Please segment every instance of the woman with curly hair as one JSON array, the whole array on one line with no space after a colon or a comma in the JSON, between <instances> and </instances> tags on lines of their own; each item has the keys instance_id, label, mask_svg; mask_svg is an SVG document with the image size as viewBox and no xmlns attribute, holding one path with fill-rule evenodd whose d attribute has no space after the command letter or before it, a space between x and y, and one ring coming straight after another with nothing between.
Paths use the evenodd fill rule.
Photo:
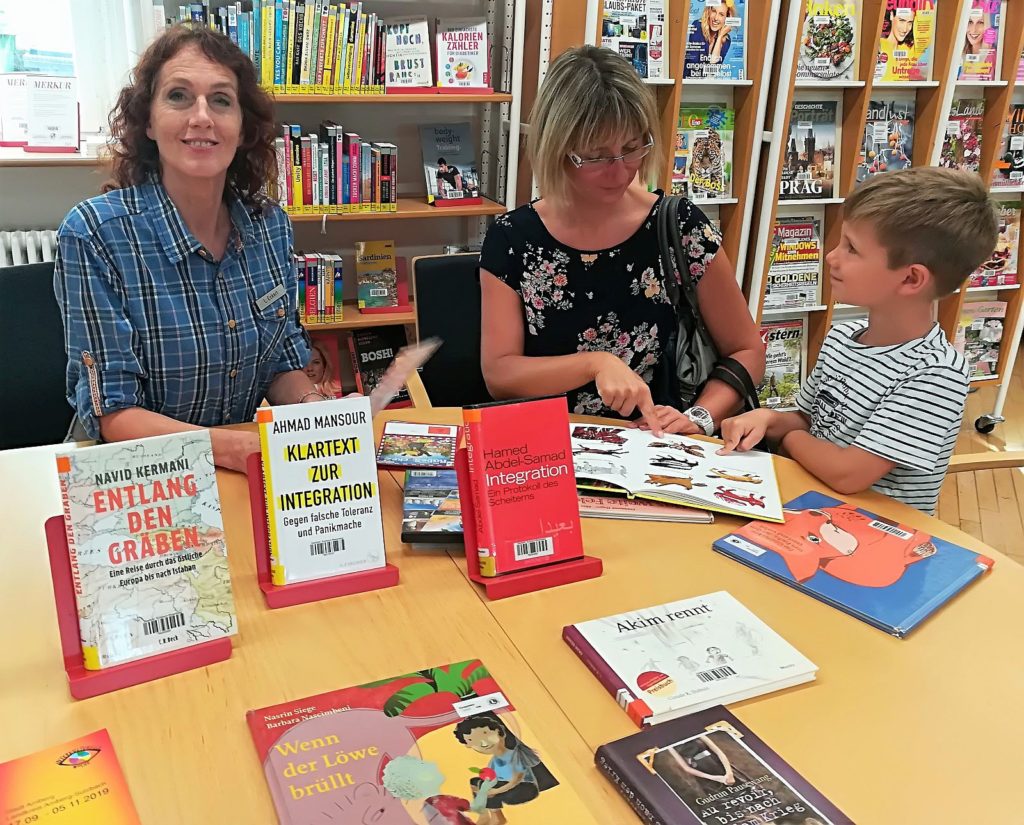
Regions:
<instances>
[{"instance_id":1,"label":"woman with curly hair","mask_svg":"<svg viewBox=\"0 0 1024 825\"><path fill-rule=\"evenodd\" d=\"M292 227L284 212L260 192L276 174L274 113L271 98L260 88L253 64L228 38L205 28L176 26L159 36L142 56L110 115L113 149L113 176L103 194L78 204L59 228L54 288L63 313L68 360L67 395L77 414L71 437L117 441L250 421L264 396L276 405L324 400L303 369L311 356L309 339L297 320ZM211 432L216 464L243 471L247 455L260 447L255 433L221 429Z\"/></svg>"}]
</instances>

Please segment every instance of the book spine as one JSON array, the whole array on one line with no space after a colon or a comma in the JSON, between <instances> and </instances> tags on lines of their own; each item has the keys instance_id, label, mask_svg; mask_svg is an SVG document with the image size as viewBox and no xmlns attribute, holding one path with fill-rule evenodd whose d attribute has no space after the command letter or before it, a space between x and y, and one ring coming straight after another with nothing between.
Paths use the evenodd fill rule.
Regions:
<instances>
[{"instance_id":1,"label":"book spine","mask_svg":"<svg viewBox=\"0 0 1024 825\"><path fill-rule=\"evenodd\" d=\"M257 77L262 77L262 29L261 2L254 2L252 14L251 25L252 60L256 69Z\"/></svg>"},{"instance_id":2,"label":"book spine","mask_svg":"<svg viewBox=\"0 0 1024 825\"><path fill-rule=\"evenodd\" d=\"M333 92L335 63L334 58L334 51L336 39L336 33L337 11L336 6L330 4L326 7L327 21L327 33L325 41L323 68L323 84L328 87L328 93Z\"/></svg>"},{"instance_id":3,"label":"book spine","mask_svg":"<svg viewBox=\"0 0 1024 825\"><path fill-rule=\"evenodd\" d=\"M73 526L69 490L70 456L57 456L59 482L63 511L69 561L76 600L76 604L84 595ZM89 670L101 669L98 644L89 617L78 611L78 618L84 665Z\"/></svg>"},{"instance_id":4,"label":"book spine","mask_svg":"<svg viewBox=\"0 0 1024 825\"><path fill-rule=\"evenodd\" d=\"M274 4L273 0L261 0L261 49L262 59L260 73L261 85L265 87L272 87L273 82L274 29L275 23Z\"/></svg>"},{"instance_id":5,"label":"book spine","mask_svg":"<svg viewBox=\"0 0 1024 825\"><path fill-rule=\"evenodd\" d=\"M300 159L301 169L302 196L303 212L307 214L312 212L312 164L310 139L308 135L300 138L301 144L301 155Z\"/></svg>"},{"instance_id":6,"label":"book spine","mask_svg":"<svg viewBox=\"0 0 1024 825\"><path fill-rule=\"evenodd\" d=\"M570 625L563 628L562 638L624 710L632 721L639 727L643 727L646 719L650 718L652 712L648 705L641 700L636 699L628 686L608 663L587 640L575 625Z\"/></svg>"},{"instance_id":7,"label":"book spine","mask_svg":"<svg viewBox=\"0 0 1024 825\"><path fill-rule=\"evenodd\" d=\"M349 349L353 371L353 375L356 385L357 392L364 395L366 392L360 367L358 350L358 346L355 339L356 333L354 332L348 338Z\"/></svg>"},{"instance_id":8,"label":"book spine","mask_svg":"<svg viewBox=\"0 0 1024 825\"><path fill-rule=\"evenodd\" d=\"M358 134L353 134L348 135L349 177L349 211L354 212L360 211L361 196L360 187L361 180L360 163L360 140Z\"/></svg>"},{"instance_id":9,"label":"book spine","mask_svg":"<svg viewBox=\"0 0 1024 825\"><path fill-rule=\"evenodd\" d=\"M286 208L289 204L290 186L289 188L286 172L286 157L287 159L286 140L283 138L276 138L274 142L277 167L275 196L279 204L282 208Z\"/></svg>"},{"instance_id":10,"label":"book spine","mask_svg":"<svg viewBox=\"0 0 1024 825\"><path fill-rule=\"evenodd\" d=\"M229 39L237 46L239 42L238 37L238 23L237 8L233 5L227 6L227 31Z\"/></svg>"},{"instance_id":11,"label":"book spine","mask_svg":"<svg viewBox=\"0 0 1024 825\"><path fill-rule=\"evenodd\" d=\"M310 182L311 201L313 208L313 212L319 212L321 207L320 164L320 145L317 136L313 134L308 135L310 151L309 158L310 172L309 170Z\"/></svg>"},{"instance_id":12,"label":"book spine","mask_svg":"<svg viewBox=\"0 0 1024 825\"><path fill-rule=\"evenodd\" d=\"M315 0L306 0L304 4L304 29L301 47L300 68L300 85L305 87L311 84L310 70L311 60L315 64L313 37L315 22ZM304 93L309 91L305 88Z\"/></svg>"},{"instance_id":13,"label":"book spine","mask_svg":"<svg viewBox=\"0 0 1024 825\"><path fill-rule=\"evenodd\" d=\"M275 28L274 51L274 75L273 82L275 87L280 86L284 83L286 48L286 34L288 30L288 5L280 0L275 1Z\"/></svg>"},{"instance_id":14,"label":"book spine","mask_svg":"<svg viewBox=\"0 0 1024 825\"><path fill-rule=\"evenodd\" d=\"M643 796L616 769L603 745L595 754L595 763L598 768L616 788L622 797L626 800L643 822L649 823L649 825L670 825L660 818L645 801Z\"/></svg>"},{"instance_id":15,"label":"book spine","mask_svg":"<svg viewBox=\"0 0 1024 825\"><path fill-rule=\"evenodd\" d=\"M361 143L360 148L360 211L367 212L373 210L372 197L372 174L370 145L367 143Z\"/></svg>"},{"instance_id":16,"label":"book spine","mask_svg":"<svg viewBox=\"0 0 1024 825\"><path fill-rule=\"evenodd\" d=\"M318 306L317 282L315 268L310 265L310 256L300 256L301 260L301 271L305 280L306 286L306 300L305 305L306 321L311 324L315 323L317 318Z\"/></svg>"},{"instance_id":17,"label":"book spine","mask_svg":"<svg viewBox=\"0 0 1024 825\"><path fill-rule=\"evenodd\" d=\"M491 577L498 575L495 560L495 537L493 517L486 493L487 487L485 465L481 452L483 448L482 415L481 410L464 410L464 428L467 451L467 462L475 513L478 562L480 576Z\"/></svg>"},{"instance_id":18,"label":"book spine","mask_svg":"<svg viewBox=\"0 0 1024 825\"><path fill-rule=\"evenodd\" d=\"M292 258L294 280L297 285L297 304L298 310L301 316L301 322L306 324L306 286L304 270L304 257L293 253Z\"/></svg>"},{"instance_id":19,"label":"book spine","mask_svg":"<svg viewBox=\"0 0 1024 825\"><path fill-rule=\"evenodd\" d=\"M335 322L339 322L343 320L343 312L344 308L343 297L343 261L342 256L337 254L333 256L333 272L334 304Z\"/></svg>"},{"instance_id":20,"label":"book spine","mask_svg":"<svg viewBox=\"0 0 1024 825\"><path fill-rule=\"evenodd\" d=\"M302 63L302 46L305 30L305 0L296 0L294 17L295 23L291 48L292 59L291 78L291 85L297 86L301 83Z\"/></svg>"},{"instance_id":21,"label":"book spine","mask_svg":"<svg viewBox=\"0 0 1024 825\"><path fill-rule=\"evenodd\" d=\"M327 29L327 4L326 0L320 0L317 7L317 13L318 21L316 33L317 39L315 45L316 55L315 84L321 86L324 84L325 57Z\"/></svg>"}]
</instances>

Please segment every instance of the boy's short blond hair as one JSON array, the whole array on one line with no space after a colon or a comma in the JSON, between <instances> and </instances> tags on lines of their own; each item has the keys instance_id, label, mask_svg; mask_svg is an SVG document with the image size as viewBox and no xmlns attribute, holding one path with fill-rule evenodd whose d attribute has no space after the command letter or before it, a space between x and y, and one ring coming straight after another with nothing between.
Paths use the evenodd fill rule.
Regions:
<instances>
[{"instance_id":1,"label":"boy's short blond hair","mask_svg":"<svg viewBox=\"0 0 1024 825\"><path fill-rule=\"evenodd\" d=\"M657 145L659 126L655 100L650 88L642 82L631 64L612 50L590 46L567 49L551 65L542 84L532 110L528 140L528 151L533 171L543 197L565 202L568 192L566 176L569 153L591 149L606 140L624 135L646 141L648 137L656 143L640 165L638 172L641 181L655 186L660 158Z\"/></svg>"},{"instance_id":2,"label":"boy's short blond hair","mask_svg":"<svg viewBox=\"0 0 1024 825\"><path fill-rule=\"evenodd\" d=\"M870 223L880 243L887 251L889 265L892 269L916 263L927 267L934 277L936 297L943 297L955 291L978 266L990 257L998 239L998 223L994 205L980 176L975 173L935 167L914 167L909 169L880 174L856 189L846 198L843 209L844 221Z\"/></svg>"}]
</instances>

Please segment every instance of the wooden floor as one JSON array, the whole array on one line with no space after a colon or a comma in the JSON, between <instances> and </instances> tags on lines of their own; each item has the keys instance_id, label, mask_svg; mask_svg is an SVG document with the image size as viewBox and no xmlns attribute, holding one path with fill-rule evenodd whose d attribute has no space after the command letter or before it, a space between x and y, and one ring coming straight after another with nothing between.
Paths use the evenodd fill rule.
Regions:
<instances>
[{"instance_id":1,"label":"wooden floor","mask_svg":"<svg viewBox=\"0 0 1024 825\"><path fill-rule=\"evenodd\" d=\"M948 474L941 492L937 516L1024 564L1024 468ZM974 422L979 416L993 412L997 388L984 386L970 395L956 450L957 454L1009 450L1024 450L1024 366L1019 359L1003 411L1006 422L997 425L990 435L981 435L975 430Z\"/></svg>"}]
</instances>

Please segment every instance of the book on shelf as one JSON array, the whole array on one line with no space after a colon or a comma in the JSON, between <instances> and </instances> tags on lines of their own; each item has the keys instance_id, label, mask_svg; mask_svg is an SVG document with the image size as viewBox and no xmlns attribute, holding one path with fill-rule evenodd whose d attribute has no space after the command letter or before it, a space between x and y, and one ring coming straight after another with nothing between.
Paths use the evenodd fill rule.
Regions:
<instances>
[{"instance_id":1,"label":"book on shelf","mask_svg":"<svg viewBox=\"0 0 1024 825\"><path fill-rule=\"evenodd\" d=\"M463 545L464 537L461 505L456 471L452 469L407 469L405 473L403 489L403 517L401 538L402 542L415 545L436 546Z\"/></svg>"},{"instance_id":2,"label":"book on shelf","mask_svg":"<svg viewBox=\"0 0 1024 825\"><path fill-rule=\"evenodd\" d=\"M386 93L432 92L434 85L431 42L428 19L424 17L407 17L403 18L389 18L384 21L386 67L384 80Z\"/></svg>"},{"instance_id":3,"label":"book on shelf","mask_svg":"<svg viewBox=\"0 0 1024 825\"><path fill-rule=\"evenodd\" d=\"M208 431L197 431L94 446L55 456L56 460L85 669L96 670L234 635L237 628L211 441Z\"/></svg>"},{"instance_id":4,"label":"book on shelf","mask_svg":"<svg viewBox=\"0 0 1024 825\"><path fill-rule=\"evenodd\" d=\"M466 205L482 203L477 166L478 161L471 123L466 122L450 124L426 124L419 127L423 165L427 190L427 202L439 207Z\"/></svg>"},{"instance_id":5,"label":"book on shelf","mask_svg":"<svg viewBox=\"0 0 1024 825\"><path fill-rule=\"evenodd\" d=\"M695 0L690 4L683 70L684 78L736 81L746 79L746 30L747 0L731 0L727 3L720 3L713 0Z\"/></svg>"},{"instance_id":6,"label":"book on shelf","mask_svg":"<svg viewBox=\"0 0 1024 825\"><path fill-rule=\"evenodd\" d=\"M1017 67L1016 76L1016 81L1024 81L1024 50L1022 50L1018 63Z\"/></svg>"},{"instance_id":7,"label":"book on shelf","mask_svg":"<svg viewBox=\"0 0 1024 825\"><path fill-rule=\"evenodd\" d=\"M587 424L571 424L570 428L574 469L579 488L586 491L596 481L598 493L616 489L629 496L737 515L776 521L782 521L782 508L772 457L755 451L724 456L716 455L720 443L671 434L658 437L649 432L631 427Z\"/></svg>"},{"instance_id":8,"label":"book on shelf","mask_svg":"<svg viewBox=\"0 0 1024 825\"><path fill-rule=\"evenodd\" d=\"M775 525L753 522L713 543L715 550L873 626L902 638L994 564L994 560L913 527L903 525L813 490L785 504L785 524Z\"/></svg>"},{"instance_id":9,"label":"book on shelf","mask_svg":"<svg viewBox=\"0 0 1024 825\"><path fill-rule=\"evenodd\" d=\"M710 707L739 701L814 680L817 667L730 594L720 591L700 596L572 624L563 628L563 639L638 726L653 725Z\"/></svg>"},{"instance_id":10,"label":"book on shelf","mask_svg":"<svg viewBox=\"0 0 1024 825\"><path fill-rule=\"evenodd\" d=\"M1024 188L1024 103L1011 103L1003 130L1001 147L996 159L992 182L993 189L1006 188Z\"/></svg>"},{"instance_id":11,"label":"book on shelf","mask_svg":"<svg viewBox=\"0 0 1024 825\"><path fill-rule=\"evenodd\" d=\"M766 281L764 304L765 310L796 309L818 306L821 300L820 290L821 284L823 252L821 233L821 218L814 216L776 218L772 242L769 252L769 265Z\"/></svg>"},{"instance_id":12,"label":"book on shelf","mask_svg":"<svg viewBox=\"0 0 1024 825\"><path fill-rule=\"evenodd\" d=\"M963 304L954 342L955 348L964 355L968 363L971 379L992 377L997 374L999 357L1003 338L1005 317L1007 310L1007 301L988 301L986 302L967 302Z\"/></svg>"},{"instance_id":13,"label":"book on shelf","mask_svg":"<svg viewBox=\"0 0 1024 825\"><path fill-rule=\"evenodd\" d=\"M1019 283L1018 275L1019 246L1022 203L1018 201L995 200L998 222L998 233L996 246L989 258L970 277L968 287L1008 286Z\"/></svg>"},{"instance_id":14,"label":"book on shelf","mask_svg":"<svg viewBox=\"0 0 1024 825\"><path fill-rule=\"evenodd\" d=\"M796 409L796 399L803 381L807 347L806 318L760 323L760 336L766 352L764 377L757 389L760 403L765 408L783 411Z\"/></svg>"},{"instance_id":15,"label":"book on shelf","mask_svg":"<svg viewBox=\"0 0 1024 825\"><path fill-rule=\"evenodd\" d=\"M328 332L309 332L312 355L305 369L306 375L312 380L315 390L328 398L340 398L344 396L342 384L338 339L335 334Z\"/></svg>"},{"instance_id":16,"label":"book on shelf","mask_svg":"<svg viewBox=\"0 0 1024 825\"><path fill-rule=\"evenodd\" d=\"M679 113L676 156L684 158L684 171L688 196L695 201L717 200L732 197L733 140L735 124L735 112L725 104L681 105Z\"/></svg>"},{"instance_id":17,"label":"book on shelf","mask_svg":"<svg viewBox=\"0 0 1024 825\"><path fill-rule=\"evenodd\" d=\"M358 392L368 396L374 390L400 350L409 343L403 326L385 326L354 329L348 339L353 372ZM412 405L407 388L403 387L399 393L388 406L389 409L408 407Z\"/></svg>"},{"instance_id":18,"label":"book on shelf","mask_svg":"<svg viewBox=\"0 0 1024 825\"><path fill-rule=\"evenodd\" d=\"M662 825L768 825L851 825L855 824L794 769L783 758L724 707L717 706L640 731L622 739L600 746L594 756L597 767L633 808L642 821Z\"/></svg>"},{"instance_id":19,"label":"book on shelf","mask_svg":"<svg viewBox=\"0 0 1024 825\"><path fill-rule=\"evenodd\" d=\"M360 310L370 308L379 309L399 306L397 276L397 264L393 239L380 241L357 241L355 245L355 257L358 306Z\"/></svg>"},{"instance_id":20,"label":"book on shelf","mask_svg":"<svg viewBox=\"0 0 1024 825\"><path fill-rule=\"evenodd\" d=\"M426 424L398 421L386 421L377 452L377 466L392 468L435 469L454 469L459 427L455 425Z\"/></svg>"},{"instance_id":21,"label":"book on shelf","mask_svg":"<svg viewBox=\"0 0 1024 825\"><path fill-rule=\"evenodd\" d=\"M460 91L491 92L490 61L490 44L486 18L466 17L464 18L438 19L435 26L437 85L441 92L456 92Z\"/></svg>"},{"instance_id":22,"label":"book on shelf","mask_svg":"<svg viewBox=\"0 0 1024 825\"><path fill-rule=\"evenodd\" d=\"M887 0L878 43L878 52L874 75L874 81L890 83L931 81L932 77L932 66L936 26L936 0Z\"/></svg>"},{"instance_id":23,"label":"book on shelf","mask_svg":"<svg viewBox=\"0 0 1024 825\"><path fill-rule=\"evenodd\" d=\"M551 757L550 746L528 723L528 713L519 710L479 658L441 665L246 712L246 719L280 823L287 825L320 821L349 825L407 823L421 825L477 821L474 816L490 816L490 812L513 808L517 825L585 822L591 816Z\"/></svg>"},{"instance_id":24,"label":"book on shelf","mask_svg":"<svg viewBox=\"0 0 1024 825\"><path fill-rule=\"evenodd\" d=\"M603 5L601 45L620 54L632 64L642 79L659 79L667 77L666 64L667 58L665 4L664 0L605 0Z\"/></svg>"},{"instance_id":25,"label":"book on shelf","mask_svg":"<svg viewBox=\"0 0 1024 825\"><path fill-rule=\"evenodd\" d=\"M784 162L780 183L780 200L807 199L828 199L834 197L836 191L835 180L840 161L840 151L837 137L838 125L838 100L814 101L795 100L792 105L786 142L783 148Z\"/></svg>"},{"instance_id":26,"label":"book on shelf","mask_svg":"<svg viewBox=\"0 0 1024 825\"><path fill-rule=\"evenodd\" d=\"M845 81L855 79L857 75L858 33L857 7L855 2L825 2L821 0L808 0L804 19L796 73L797 80L830 81Z\"/></svg>"},{"instance_id":27,"label":"book on shelf","mask_svg":"<svg viewBox=\"0 0 1024 825\"><path fill-rule=\"evenodd\" d=\"M579 491L579 507L581 517L637 521L658 521L676 523L695 523L706 524L714 522L714 516L711 512L685 507L637 498L629 498L623 495L621 490L608 490L603 494L598 494L595 483L591 483L586 491Z\"/></svg>"},{"instance_id":28,"label":"book on shelf","mask_svg":"<svg viewBox=\"0 0 1024 825\"><path fill-rule=\"evenodd\" d=\"M976 172L980 170L982 136L985 101L982 97L975 99L954 99L943 133L943 141L940 153L939 166L942 167Z\"/></svg>"},{"instance_id":29,"label":"book on shelf","mask_svg":"<svg viewBox=\"0 0 1024 825\"><path fill-rule=\"evenodd\" d=\"M856 169L856 183L859 184L880 173L908 168L912 165L916 104L916 100L912 95L902 98L890 97L873 99L869 102L863 139Z\"/></svg>"},{"instance_id":30,"label":"book on shelf","mask_svg":"<svg viewBox=\"0 0 1024 825\"><path fill-rule=\"evenodd\" d=\"M343 263L341 255L325 253L294 253L293 260L298 281L299 307L301 321L305 326L312 327L319 325L337 323L343 320Z\"/></svg>"},{"instance_id":31,"label":"book on shelf","mask_svg":"<svg viewBox=\"0 0 1024 825\"><path fill-rule=\"evenodd\" d=\"M972 0L968 15L966 36L962 51L957 78L964 80L988 81L997 80L999 56L1003 34L1000 24L1001 15L1000 10L1001 0Z\"/></svg>"}]
</instances>

